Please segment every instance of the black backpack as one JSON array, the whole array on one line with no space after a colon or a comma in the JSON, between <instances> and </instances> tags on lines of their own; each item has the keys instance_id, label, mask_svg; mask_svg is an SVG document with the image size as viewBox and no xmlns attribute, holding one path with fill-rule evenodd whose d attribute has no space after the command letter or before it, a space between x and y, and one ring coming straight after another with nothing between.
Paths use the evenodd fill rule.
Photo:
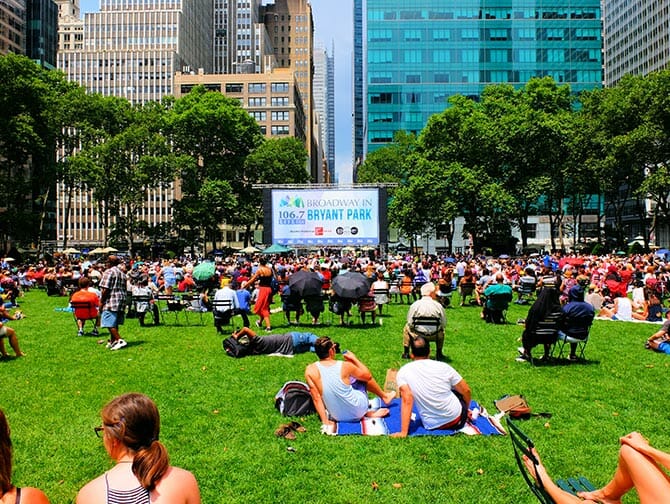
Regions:
<instances>
[{"instance_id":1,"label":"black backpack","mask_svg":"<svg viewBox=\"0 0 670 504\"><path fill-rule=\"evenodd\" d=\"M223 348L228 355L235 358L239 358L244 357L250 354L252 350L251 342L249 338L245 336L238 338L231 336L222 341Z\"/></svg>"},{"instance_id":2,"label":"black backpack","mask_svg":"<svg viewBox=\"0 0 670 504\"><path fill-rule=\"evenodd\" d=\"M291 417L308 415L316 412L310 392L307 384L299 381L288 381L284 385L275 396L275 408L284 416Z\"/></svg>"}]
</instances>

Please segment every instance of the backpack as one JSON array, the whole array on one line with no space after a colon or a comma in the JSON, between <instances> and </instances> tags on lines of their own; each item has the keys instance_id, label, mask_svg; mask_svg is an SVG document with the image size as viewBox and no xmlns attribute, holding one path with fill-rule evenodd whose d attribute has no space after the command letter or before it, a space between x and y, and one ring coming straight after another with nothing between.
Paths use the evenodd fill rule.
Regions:
<instances>
[{"instance_id":1,"label":"backpack","mask_svg":"<svg viewBox=\"0 0 670 504\"><path fill-rule=\"evenodd\" d=\"M230 336L222 341L222 345L227 355L235 358L239 358L244 357L250 354L252 350L251 342L248 337L244 336L239 338L240 339Z\"/></svg>"},{"instance_id":2,"label":"backpack","mask_svg":"<svg viewBox=\"0 0 670 504\"><path fill-rule=\"evenodd\" d=\"M299 381L290 381L285 383L275 396L275 408L284 416L292 417L308 415L316 412L310 392L307 384Z\"/></svg>"}]
</instances>

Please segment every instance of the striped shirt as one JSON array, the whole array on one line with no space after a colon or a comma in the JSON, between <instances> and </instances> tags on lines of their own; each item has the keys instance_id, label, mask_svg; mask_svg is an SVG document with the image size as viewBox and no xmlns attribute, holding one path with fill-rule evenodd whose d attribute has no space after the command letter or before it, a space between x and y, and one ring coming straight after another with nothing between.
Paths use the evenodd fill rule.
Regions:
<instances>
[{"instance_id":1,"label":"striped shirt","mask_svg":"<svg viewBox=\"0 0 670 504\"><path fill-rule=\"evenodd\" d=\"M150 504L150 494L149 490L139 486L131 490L115 490L110 488L107 480L107 476L105 473L105 480L107 491L107 504Z\"/></svg>"}]
</instances>

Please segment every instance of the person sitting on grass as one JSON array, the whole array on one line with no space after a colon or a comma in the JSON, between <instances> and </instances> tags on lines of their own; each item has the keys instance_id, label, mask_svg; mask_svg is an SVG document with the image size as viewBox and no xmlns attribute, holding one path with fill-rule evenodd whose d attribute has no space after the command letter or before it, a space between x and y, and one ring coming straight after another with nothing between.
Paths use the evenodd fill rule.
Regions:
<instances>
[{"instance_id":1,"label":"person sitting on grass","mask_svg":"<svg viewBox=\"0 0 670 504\"><path fill-rule=\"evenodd\" d=\"M642 435L635 431L621 438L618 464L613 477L603 488L590 492L579 492L576 496L563 490L552 481L533 447L533 455L538 459L537 474L533 463L528 457L524 456L524 462L529 472L534 479L540 479L545 490L553 499L556 504L589 503L620 504L623 496L632 489L637 490L640 504L656 504L667 502L670 495L670 480L663 469L670 470L670 454L661 451L652 447Z\"/></svg>"},{"instance_id":2,"label":"person sitting on grass","mask_svg":"<svg viewBox=\"0 0 670 504\"><path fill-rule=\"evenodd\" d=\"M429 359L430 345L424 337L418 336L412 340L411 345L413 361L401 367L397 375L397 383L399 388L401 400L401 431L391 435L395 437L404 437L408 436L413 406L415 405L424 426L427 430L441 430L445 429L458 430L462 428L470 416L469 408L471 397L471 390L469 386L459 373L446 363Z\"/></svg>"},{"instance_id":3,"label":"person sitting on grass","mask_svg":"<svg viewBox=\"0 0 670 504\"><path fill-rule=\"evenodd\" d=\"M373 393L387 403L391 402L395 396L394 391L384 392L376 381L367 367L351 352L343 352L343 361L334 359L338 349L336 344L329 337L319 337L315 343L315 353L320 360L307 366L305 375L316 410L322 422L322 431L332 434L335 421L349 422L358 421L365 416L374 417L386 416L389 412L387 408L381 408L375 411L370 410L367 392Z\"/></svg>"},{"instance_id":4,"label":"person sitting on grass","mask_svg":"<svg viewBox=\"0 0 670 504\"><path fill-rule=\"evenodd\" d=\"M5 503L40 504L49 504L49 501L45 494L39 489L30 487L17 487L13 485L11 481L12 473L12 444L10 436L10 430L8 422L4 413L0 408L0 502Z\"/></svg>"},{"instance_id":5,"label":"person sitting on grass","mask_svg":"<svg viewBox=\"0 0 670 504\"><path fill-rule=\"evenodd\" d=\"M0 358L8 358L9 356L5 348L4 339L7 338L11 346L15 353L16 357L22 357L26 355L20 348L17 336L15 330L5 325L4 323L0 322Z\"/></svg>"},{"instance_id":6,"label":"person sitting on grass","mask_svg":"<svg viewBox=\"0 0 670 504\"><path fill-rule=\"evenodd\" d=\"M84 486L77 495L76 504L120 503L125 502L139 504L197 504L201 502L198 484L193 474L188 471L170 465L167 450L159 440L160 426L159 412L154 402L145 395L137 393L129 393L117 397L108 403L102 410L102 425L95 428L96 433L101 434L106 451L115 463L114 467Z\"/></svg>"},{"instance_id":7,"label":"person sitting on grass","mask_svg":"<svg viewBox=\"0 0 670 504\"><path fill-rule=\"evenodd\" d=\"M670 310L666 314L666 318L660 330L655 333L649 338L645 344L646 348L657 351L661 353L670 354Z\"/></svg>"},{"instance_id":8,"label":"person sitting on grass","mask_svg":"<svg viewBox=\"0 0 670 504\"><path fill-rule=\"evenodd\" d=\"M294 354L303 353L310 351L314 352L314 346L318 337L315 334L306 332L291 332L283 334L269 334L265 336L258 336L256 332L247 327L243 327L239 330L232 333L232 337L239 340L244 337L248 338L250 346L249 355L274 355L293 356Z\"/></svg>"}]
</instances>

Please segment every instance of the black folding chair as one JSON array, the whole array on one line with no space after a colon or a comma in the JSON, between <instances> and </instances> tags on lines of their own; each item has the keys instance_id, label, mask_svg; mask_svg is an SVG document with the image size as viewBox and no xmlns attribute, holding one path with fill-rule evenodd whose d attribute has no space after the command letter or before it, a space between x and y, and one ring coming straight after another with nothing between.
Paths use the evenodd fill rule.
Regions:
<instances>
[{"instance_id":1,"label":"black folding chair","mask_svg":"<svg viewBox=\"0 0 670 504\"><path fill-rule=\"evenodd\" d=\"M509 434L512 444L516 461L522 475L527 485L540 502L544 504L555 504L554 500L546 491L544 484L537 471L539 461L533 452L534 445L531 439L508 417L506 420ZM595 487L584 476L577 476L564 479L560 479L555 482L562 490L575 495L579 492L594 491ZM533 470L536 477L529 473L523 458L525 456L533 463Z\"/></svg>"},{"instance_id":2,"label":"black folding chair","mask_svg":"<svg viewBox=\"0 0 670 504\"><path fill-rule=\"evenodd\" d=\"M229 326L233 327L234 306L232 300L228 299L212 299L211 303L214 322L214 325L219 333L223 333L222 326Z\"/></svg>"}]
</instances>

